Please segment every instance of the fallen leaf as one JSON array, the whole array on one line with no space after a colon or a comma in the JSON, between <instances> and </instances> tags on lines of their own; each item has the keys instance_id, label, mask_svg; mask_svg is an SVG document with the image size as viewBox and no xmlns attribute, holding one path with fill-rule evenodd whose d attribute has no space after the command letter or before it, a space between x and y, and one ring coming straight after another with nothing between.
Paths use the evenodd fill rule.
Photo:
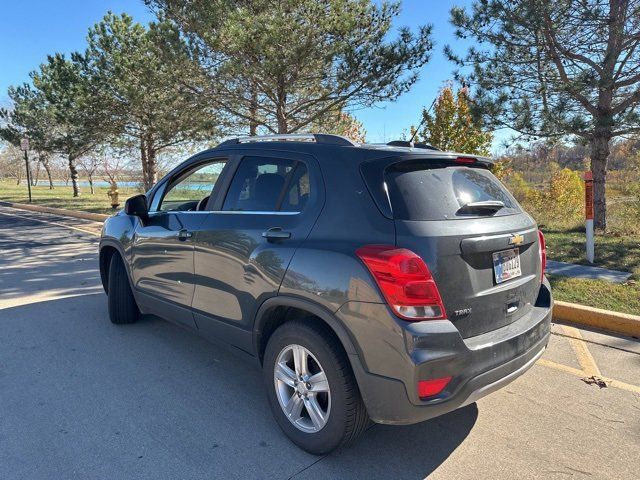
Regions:
<instances>
[{"instance_id":1,"label":"fallen leaf","mask_svg":"<svg viewBox=\"0 0 640 480\"><path fill-rule=\"evenodd\" d=\"M603 380L600 378L595 376L591 376L591 377L582 378L581 380L587 384L592 385L597 385L600 389L605 388L607 388L607 383Z\"/></svg>"}]
</instances>

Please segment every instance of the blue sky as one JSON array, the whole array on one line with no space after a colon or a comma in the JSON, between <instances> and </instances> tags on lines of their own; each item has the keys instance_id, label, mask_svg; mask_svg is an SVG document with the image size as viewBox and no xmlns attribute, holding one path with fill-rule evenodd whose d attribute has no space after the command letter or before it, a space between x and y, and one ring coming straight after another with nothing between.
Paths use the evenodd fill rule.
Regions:
<instances>
[{"instance_id":1,"label":"blue sky","mask_svg":"<svg viewBox=\"0 0 640 480\"><path fill-rule=\"evenodd\" d=\"M1 0L3 14L0 18L0 105L7 105L6 89L9 85L21 83L28 80L28 73L46 59L46 55L53 52L67 52L84 49L87 29L99 20L109 10L117 13L126 12L142 23L154 18L141 0L24 0L20 2ZM414 27L429 23L434 25L433 37L436 43L431 60L420 72L420 79L409 92L396 101L382 104L376 107L354 112L357 118L364 123L368 142L381 142L400 138L401 132L419 121L421 108L425 105L430 105L438 91L446 81L452 78L453 67L442 54L443 45L452 44L456 47L462 47L453 36L453 28L449 22L449 10L454 5L467 5L471 0L403 0L402 12L395 25ZM498 133L494 146L506 135Z\"/></svg>"}]
</instances>

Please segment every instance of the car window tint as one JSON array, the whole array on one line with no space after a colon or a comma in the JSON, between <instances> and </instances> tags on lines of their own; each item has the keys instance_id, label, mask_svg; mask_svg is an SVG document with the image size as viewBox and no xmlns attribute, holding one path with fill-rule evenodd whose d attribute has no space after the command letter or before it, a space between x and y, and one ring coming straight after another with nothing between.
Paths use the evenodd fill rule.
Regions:
<instances>
[{"instance_id":1,"label":"car window tint","mask_svg":"<svg viewBox=\"0 0 640 480\"><path fill-rule=\"evenodd\" d=\"M309 197L309 185L308 172L304 163L292 160L256 157L244 157L231 183L222 208L226 211L262 212L267 211L301 211Z\"/></svg>"},{"instance_id":2,"label":"car window tint","mask_svg":"<svg viewBox=\"0 0 640 480\"><path fill-rule=\"evenodd\" d=\"M490 215L499 216L521 213L518 203L500 182L487 170L476 168L458 167L432 168L427 164L397 164L386 171L385 178L394 216L398 220L431 220L460 219L472 216L485 216ZM480 212L469 214L460 212L461 207L467 204L481 201L501 201L505 206L497 212Z\"/></svg>"},{"instance_id":3,"label":"car window tint","mask_svg":"<svg viewBox=\"0 0 640 480\"><path fill-rule=\"evenodd\" d=\"M179 174L174 183L170 184L159 206L159 210L166 211L194 211L200 201L208 197L211 193L226 163L225 161L216 161L198 167L185 175Z\"/></svg>"},{"instance_id":4,"label":"car window tint","mask_svg":"<svg viewBox=\"0 0 640 480\"><path fill-rule=\"evenodd\" d=\"M302 163L298 163L292 175L288 188L283 197L280 210L285 211L298 212L303 210L308 201L310 192L309 175L306 165Z\"/></svg>"}]
</instances>

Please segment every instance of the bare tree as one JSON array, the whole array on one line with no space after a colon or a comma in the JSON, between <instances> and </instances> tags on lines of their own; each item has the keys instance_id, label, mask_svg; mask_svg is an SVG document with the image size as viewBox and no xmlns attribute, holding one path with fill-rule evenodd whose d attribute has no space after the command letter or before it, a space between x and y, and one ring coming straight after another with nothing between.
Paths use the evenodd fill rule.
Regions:
<instances>
[{"instance_id":1,"label":"bare tree","mask_svg":"<svg viewBox=\"0 0 640 480\"><path fill-rule=\"evenodd\" d=\"M94 176L100 164L100 161L97 155L92 155L83 157L76 162L80 168L86 174L90 188L90 192L92 195L95 193L94 186Z\"/></svg>"},{"instance_id":2,"label":"bare tree","mask_svg":"<svg viewBox=\"0 0 640 480\"><path fill-rule=\"evenodd\" d=\"M17 185L20 185L24 169L24 165L23 154L18 148L11 144L9 144L2 150L0 150L0 175L1 175L7 178L14 178Z\"/></svg>"},{"instance_id":3,"label":"bare tree","mask_svg":"<svg viewBox=\"0 0 640 480\"><path fill-rule=\"evenodd\" d=\"M38 161L42 165L46 172L50 191L54 188L52 177L50 161L51 156L48 152L42 151L38 153Z\"/></svg>"},{"instance_id":4,"label":"bare tree","mask_svg":"<svg viewBox=\"0 0 640 480\"><path fill-rule=\"evenodd\" d=\"M32 171L31 180L31 184L32 186L36 186L38 182L41 163L40 165L39 159L36 158L35 161L29 161L30 165L34 163L35 165L35 170L31 165L31 173Z\"/></svg>"},{"instance_id":5,"label":"bare tree","mask_svg":"<svg viewBox=\"0 0 640 480\"><path fill-rule=\"evenodd\" d=\"M56 156L53 163L53 169L55 173L55 177L58 178L64 182L65 186L68 186L71 179L71 173L68 167L66 159Z\"/></svg>"},{"instance_id":6,"label":"bare tree","mask_svg":"<svg viewBox=\"0 0 640 480\"><path fill-rule=\"evenodd\" d=\"M105 181L106 181L112 185L116 185L124 169L124 162L122 158L110 156L105 155L101 163L101 172L103 173Z\"/></svg>"}]
</instances>

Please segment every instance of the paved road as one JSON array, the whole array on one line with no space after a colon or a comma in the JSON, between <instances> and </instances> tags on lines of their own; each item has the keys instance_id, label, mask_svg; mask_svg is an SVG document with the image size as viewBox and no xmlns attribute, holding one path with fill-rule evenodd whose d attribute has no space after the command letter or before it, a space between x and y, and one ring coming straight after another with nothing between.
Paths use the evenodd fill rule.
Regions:
<instances>
[{"instance_id":1,"label":"paved road","mask_svg":"<svg viewBox=\"0 0 640 480\"><path fill-rule=\"evenodd\" d=\"M271 418L257 368L239 354L209 343L169 323L150 317L130 326L112 326L107 319L106 298L99 285L96 255L96 224L0 207L0 479L145 479L230 478L254 479L385 478L399 479L438 478L640 478L640 368L640 343L555 325L550 348L530 372L502 390L466 408L431 421L410 427L372 426L356 446L321 458L308 455L288 442ZM587 384L580 379L593 375L606 378L608 388Z\"/></svg>"}]
</instances>

